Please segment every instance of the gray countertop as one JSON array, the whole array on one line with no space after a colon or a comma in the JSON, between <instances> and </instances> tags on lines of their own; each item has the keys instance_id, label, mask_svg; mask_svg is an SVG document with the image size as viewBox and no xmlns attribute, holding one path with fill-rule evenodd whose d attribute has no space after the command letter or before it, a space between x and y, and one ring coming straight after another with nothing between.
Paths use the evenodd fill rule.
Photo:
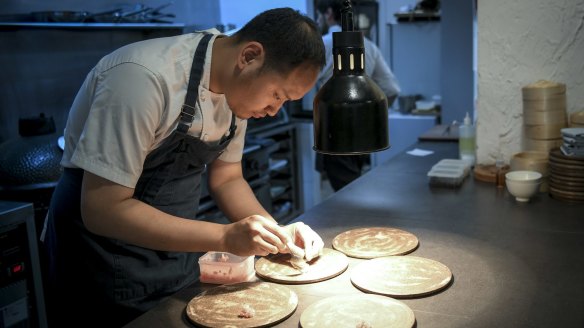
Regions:
<instances>
[{"instance_id":1,"label":"gray countertop","mask_svg":"<svg viewBox=\"0 0 584 328\"><path fill-rule=\"evenodd\" d=\"M418 148L434 150L434 154L424 157L416 157L404 153L377 167L298 218L309 225L322 236L326 246L330 248L332 240L339 233L356 227L383 226L398 228L415 234L419 240L419 247L411 254L439 261L449 267L454 277L453 282L448 288L433 295L401 300L414 311L418 327L584 327L584 204L565 203L554 199L545 193L540 193L528 203L519 203L504 189L468 177L459 189L429 187L426 172L442 158L457 158L457 144L445 142L422 142L414 145ZM127 327L193 327L184 313L187 302L202 291L216 285L198 283L174 295L158 306L130 323ZM339 276L319 283L300 285L287 285L299 295L299 303L295 313L276 327L298 327L302 311L313 302L327 296L350 293L363 293L350 284L350 270L364 260L350 259L349 268Z\"/></svg>"}]
</instances>

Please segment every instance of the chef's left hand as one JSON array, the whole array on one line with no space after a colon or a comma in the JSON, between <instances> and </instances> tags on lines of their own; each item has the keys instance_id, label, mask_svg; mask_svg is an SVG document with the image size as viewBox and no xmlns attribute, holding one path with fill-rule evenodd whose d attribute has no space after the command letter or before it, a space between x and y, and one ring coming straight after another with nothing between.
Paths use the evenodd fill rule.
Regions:
<instances>
[{"instance_id":1,"label":"chef's left hand","mask_svg":"<svg viewBox=\"0 0 584 328\"><path fill-rule=\"evenodd\" d=\"M293 240L295 245L300 247L304 249L305 255L306 260L309 261L321 255L324 244L320 236L313 230L307 225L301 222L297 222L292 224L285 226L284 227L289 233Z\"/></svg>"}]
</instances>

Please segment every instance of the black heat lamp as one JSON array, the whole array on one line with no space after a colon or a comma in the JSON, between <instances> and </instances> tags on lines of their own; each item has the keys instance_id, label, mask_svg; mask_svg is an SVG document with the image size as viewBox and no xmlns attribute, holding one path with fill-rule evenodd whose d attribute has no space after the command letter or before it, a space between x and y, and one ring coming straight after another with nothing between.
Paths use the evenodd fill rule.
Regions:
<instances>
[{"instance_id":1,"label":"black heat lamp","mask_svg":"<svg viewBox=\"0 0 584 328\"><path fill-rule=\"evenodd\" d=\"M333 75L319 90L314 100L314 150L321 153L336 155L364 154L383 150L389 148L388 109L387 97L379 87L365 72L364 41L362 31L354 31L352 6L350 0L345 0L341 12L341 18L342 32L333 32Z\"/></svg>"}]
</instances>

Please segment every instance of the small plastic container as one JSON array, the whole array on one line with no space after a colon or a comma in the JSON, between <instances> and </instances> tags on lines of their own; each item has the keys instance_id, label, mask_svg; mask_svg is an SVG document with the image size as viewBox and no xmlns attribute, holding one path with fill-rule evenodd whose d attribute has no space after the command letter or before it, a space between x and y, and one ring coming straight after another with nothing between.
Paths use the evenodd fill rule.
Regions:
<instances>
[{"instance_id":1,"label":"small plastic container","mask_svg":"<svg viewBox=\"0 0 584 328\"><path fill-rule=\"evenodd\" d=\"M429 185L437 187L459 187L464 180L464 176L460 170L453 170L439 169L437 170L433 170L428 173L429 181Z\"/></svg>"},{"instance_id":2,"label":"small plastic container","mask_svg":"<svg viewBox=\"0 0 584 328\"><path fill-rule=\"evenodd\" d=\"M200 281L204 283L221 284L230 284L249 281L255 276L254 260L254 256L242 257L226 252L218 252L212 251L205 254L199 258L200 277Z\"/></svg>"},{"instance_id":3,"label":"small plastic container","mask_svg":"<svg viewBox=\"0 0 584 328\"><path fill-rule=\"evenodd\" d=\"M444 159L433 166L427 174L430 186L439 187L445 187L456 188L460 186L470 171L470 164L464 160Z\"/></svg>"},{"instance_id":4,"label":"small plastic container","mask_svg":"<svg viewBox=\"0 0 584 328\"><path fill-rule=\"evenodd\" d=\"M470 170L470 165L467 161L459 159L442 159L436 164L431 168L434 169L462 169L465 176L469 174Z\"/></svg>"}]
</instances>

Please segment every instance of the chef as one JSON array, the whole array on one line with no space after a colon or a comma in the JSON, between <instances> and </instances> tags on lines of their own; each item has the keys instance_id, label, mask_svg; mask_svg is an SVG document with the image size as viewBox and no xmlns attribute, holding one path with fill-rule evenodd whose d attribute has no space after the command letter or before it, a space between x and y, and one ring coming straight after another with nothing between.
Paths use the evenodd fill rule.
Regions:
<instances>
[{"instance_id":1,"label":"chef","mask_svg":"<svg viewBox=\"0 0 584 328\"><path fill-rule=\"evenodd\" d=\"M318 28L311 19L288 7L262 12L231 37L220 35L214 30L143 41L125 46L102 58L87 76L72 105L65 130L65 148L62 161L63 173L52 198L47 221L45 244L48 251L50 280L48 306L50 323L56 327L69 323L92 327L117 327L123 325L196 280L198 276L197 258L205 251L223 251L242 256L274 254L280 252L302 253L309 261L321 252L324 242L311 228L301 222L281 227L260 204L242 175L241 161L247 119L276 115L284 102L301 98L312 88L325 61L324 47ZM206 171L210 193L231 224L224 225L197 220L201 174Z\"/></svg>"}]
</instances>

